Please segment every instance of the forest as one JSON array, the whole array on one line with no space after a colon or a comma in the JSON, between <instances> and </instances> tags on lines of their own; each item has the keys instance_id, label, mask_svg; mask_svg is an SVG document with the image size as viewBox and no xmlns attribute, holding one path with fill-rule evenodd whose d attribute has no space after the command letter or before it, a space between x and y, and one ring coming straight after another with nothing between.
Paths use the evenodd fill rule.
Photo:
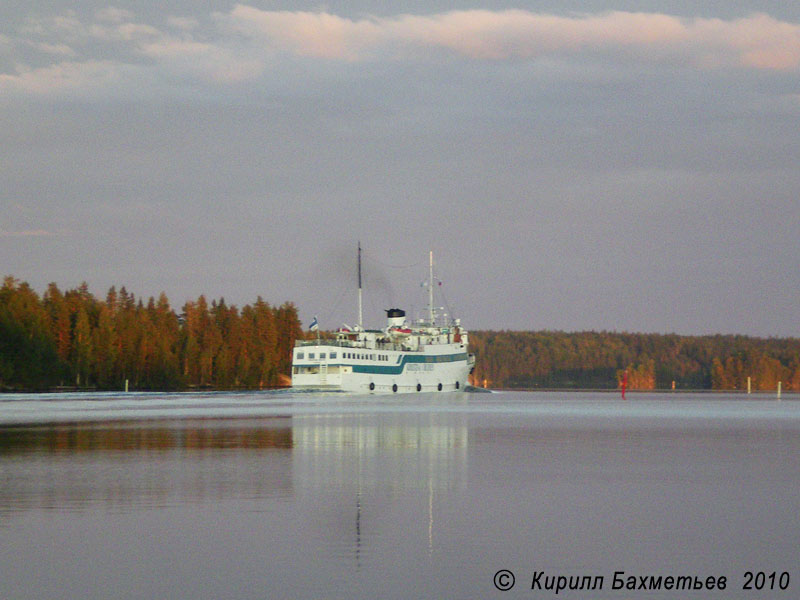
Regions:
<instances>
[{"instance_id":1,"label":"forest","mask_svg":"<svg viewBox=\"0 0 800 600\"><path fill-rule=\"evenodd\" d=\"M92 295L86 284L63 292L52 282L41 297L27 284L8 275L0 289L0 391L71 389L122 390L127 380L130 390L256 389L290 385L291 350L296 340L309 335L302 330L295 305L289 302L273 307L261 298L240 308L220 300L207 301L203 295L175 311L164 294L144 301L123 288L110 287L103 301ZM685 389L745 390L749 376L753 390L776 390L779 381L785 391L800 391L800 338L760 338L736 335L691 336L637 333L536 331L472 331L469 350L477 356L472 382L480 387L524 389L616 389L627 369L629 390Z\"/></svg>"},{"instance_id":2,"label":"forest","mask_svg":"<svg viewBox=\"0 0 800 600\"><path fill-rule=\"evenodd\" d=\"M643 390L672 389L674 381L675 389L747 390L747 377L751 377L751 390L776 390L779 381L783 390L800 391L800 338L760 338L737 335L685 336L670 334L591 332L568 333L556 331L523 332L511 331L475 331L470 333L470 351L476 354L476 366L473 378L475 385L500 388L535 389L547 388L616 389L620 384L623 372L628 370L628 388Z\"/></svg>"},{"instance_id":3,"label":"forest","mask_svg":"<svg viewBox=\"0 0 800 600\"><path fill-rule=\"evenodd\" d=\"M9 276L4 279L0 294L0 390L43 390L62 388L122 390L127 380L130 390L179 390L195 388L227 389L272 387L289 384L291 349L302 334L296 308L289 302L275 308L258 297L255 303L238 308L220 299L209 304L204 296L186 303L177 314L164 294L145 302L124 289L109 288L104 300L97 300L85 285L63 292L52 282L41 297L27 284Z\"/></svg>"}]
</instances>

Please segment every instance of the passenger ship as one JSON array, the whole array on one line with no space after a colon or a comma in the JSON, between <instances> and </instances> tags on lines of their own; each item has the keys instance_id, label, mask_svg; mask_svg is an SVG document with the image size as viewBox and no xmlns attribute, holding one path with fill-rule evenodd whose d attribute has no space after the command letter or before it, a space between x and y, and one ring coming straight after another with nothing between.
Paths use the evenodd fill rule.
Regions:
<instances>
[{"instance_id":1,"label":"passenger ship","mask_svg":"<svg viewBox=\"0 0 800 600\"><path fill-rule=\"evenodd\" d=\"M333 339L298 340L293 351L292 388L370 393L389 393L444 392L464 390L475 361L474 355L468 354L468 333L461 325L459 319L448 320L437 315L433 302L433 256L430 252L429 304L428 317L412 322L407 321L404 309L392 308L387 310L387 326L382 330L365 330L362 325L361 248L358 244L358 325L352 329L344 327L336 331Z\"/></svg>"}]
</instances>

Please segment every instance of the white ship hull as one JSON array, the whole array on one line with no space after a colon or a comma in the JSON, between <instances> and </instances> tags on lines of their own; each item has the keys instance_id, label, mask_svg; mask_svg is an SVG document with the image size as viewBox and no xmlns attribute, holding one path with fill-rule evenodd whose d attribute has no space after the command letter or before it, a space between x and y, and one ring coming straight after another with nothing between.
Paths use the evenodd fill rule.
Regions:
<instances>
[{"instance_id":1,"label":"white ship hull","mask_svg":"<svg viewBox=\"0 0 800 600\"><path fill-rule=\"evenodd\" d=\"M456 391L465 389L475 358L468 353L468 333L461 325L459 319L440 320L433 304L433 254L430 254L428 289L429 303L428 318L408 323L405 311L398 308L387 309L387 326L383 329L365 330L361 324L361 251L359 243L358 254L359 323L354 330L344 326L335 332L335 339L320 339L319 334L317 341L298 340L294 349L292 359L292 387L298 389L346 391L356 393L379 393L383 394ZM319 330L316 316L309 329Z\"/></svg>"},{"instance_id":2,"label":"white ship hull","mask_svg":"<svg viewBox=\"0 0 800 600\"><path fill-rule=\"evenodd\" d=\"M424 352L413 352L327 345L323 340L314 345L305 345L294 349L292 388L342 391L358 393L408 393L453 391L465 389L472 362L463 344L439 344L427 347Z\"/></svg>"}]
</instances>

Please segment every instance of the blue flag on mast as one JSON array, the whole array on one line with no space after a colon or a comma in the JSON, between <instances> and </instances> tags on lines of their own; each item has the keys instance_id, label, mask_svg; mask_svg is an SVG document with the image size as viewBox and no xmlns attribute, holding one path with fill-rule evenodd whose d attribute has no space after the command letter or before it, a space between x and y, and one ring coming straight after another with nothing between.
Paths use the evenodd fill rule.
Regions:
<instances>
[{"instance_id":1,"label":"blue flag on mast","mask_svg":"<svg viewBox=\"0 0 800 600\"><path fill-rule=\"evenodd\" d=\"M318 321L316 316L314 316L314 318L309 327L310 332L311 331L316 331L318 328Z\"/></svg>"}]
</instances>

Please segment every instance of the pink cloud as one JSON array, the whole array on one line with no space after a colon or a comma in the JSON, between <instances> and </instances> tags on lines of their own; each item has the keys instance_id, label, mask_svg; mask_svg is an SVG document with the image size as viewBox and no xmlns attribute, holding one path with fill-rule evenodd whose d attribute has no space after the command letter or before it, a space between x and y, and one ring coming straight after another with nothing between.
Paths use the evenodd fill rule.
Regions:
<instances>
[{"instance_id":1,"label":"pink cloud","mask_svg":"<svg viewBox=\"0 0 800 600\"><path fill-rule=\"evenodd\" d=\"M236 5L229 15L221 15L222 20L233 30L251 37L263 38L272 48L310 57L351 60L359 58L363 52L380 44L386 38L385 33L377 22L369 19L353 20L326 13L275 11L266 11L243 5Z\"/></svg>"},{"instance_id":2,"label":"pink cloud","mask_svg":"<svg viewBox=\"0 0 800 600\"><path fill-rule=\"evenodd\" d=\"M429 15L404 14L391 17L347 18L326 12L268 11L238 3L228 12L211 14L213 27L200 38L194 32L197 20L168 16L164 31L151 24L134 21L130 11L107 9L97 12L93 20L82 22L73 10L57 16L27 20L15 37L0 35L0 46L14 58L16 47L36 48L49 63L32 68L20 61L26 54L20 51L14 70L0 74L0 91L37 95L65 93L89 93L100 88L112 91L135 76L152 82L187 77L216 84L236 84L257 79L276 56L293 55L334 61L399 60L455 56L474 61L532 60L543 57L623 59L643 63L671 63L703 69L728 68L795 71L800 69L800 24L782 21L761 13L734 20L680 17L658 13L614 12L562 16L536 13L525 10L462 10ZM97 39L108 49L101 57L93 54Z\"/></svg>"},{"instance_id":3,"label":"pink cloud","mask_svg":"<svg viewBox=\"0 0 800 600\"><path fill-rule=\"evenodd\" d=\"M21 68L14 74L0 74L0 91L19 92L37 95L42 95L58 92L82 92L104 86L120 80L119 66L111 61L95 61L91 60L86 62L67 61L54 64L41 68L28 70Z\"/></svg>"},{"instance_id":4,"label":"pink cloud","mask_svg":"<svg viewBox=\"0 0 800 600\"><path fill-rule=\"evenodd\" d=\"M688 19L655 13L612 12L593 15L559 16L535 13L523 10L490 11L486 10L455 11L433 15L401 15L396 17L351 19L327 13L267 11L244 5L238 5L220 19L236 32L261 41L265 46L274 50L321 58L351 60L368 59L388 50L396 55L403 50L443 49L468 58L486 60L529 59L545 55L624 51L626 56L637 55L648 61L654 52L658 57L671 56L678 62L688 61L699 66L722 65L769 69L794 69L800 66L800 25L780 21L764 15L755 15L733 21L714 19Z\"/></svg>"}]
</instances>

